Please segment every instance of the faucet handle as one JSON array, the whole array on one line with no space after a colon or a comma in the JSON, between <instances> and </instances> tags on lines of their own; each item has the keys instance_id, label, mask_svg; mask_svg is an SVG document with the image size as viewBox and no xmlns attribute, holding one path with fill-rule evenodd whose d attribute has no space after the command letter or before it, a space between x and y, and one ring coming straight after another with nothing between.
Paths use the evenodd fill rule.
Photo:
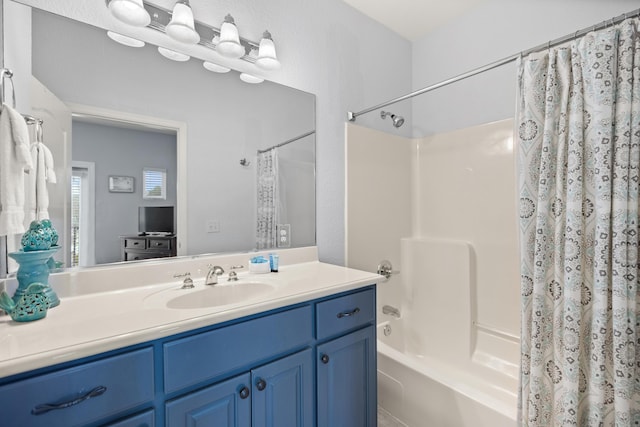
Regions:
<instances>
[{"instance_id":1,"label":"faucet handle","mask_svg":"<svg viewBox=\"0 0 640 427\"><path fill-rule=\"evenodd\" d=\"M242 265L235 265L237 266L232 266L229 268L228 281L238 281L237 272L234 270L244 268L244 266Z\"/></svg>"},{"instance_id":2,"label":"faucet handle","mask_svg":"<svg viewBox=\"0 0 640 427\"><path fill-rule=\"evenodd\" d=\"M194 284L193 281L190 276L191 272L185 272L187 273L179 274L174 274L173 278L183 278L184 276L183 284L181 288L182 289L189 289L194 288Z\"/></svg>"}]
</instances>

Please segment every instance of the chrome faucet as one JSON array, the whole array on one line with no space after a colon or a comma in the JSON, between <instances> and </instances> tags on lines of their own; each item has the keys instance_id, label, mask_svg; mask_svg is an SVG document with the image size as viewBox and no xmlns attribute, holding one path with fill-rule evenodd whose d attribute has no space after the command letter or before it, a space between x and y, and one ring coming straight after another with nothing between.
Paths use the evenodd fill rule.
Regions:
<instances>
[{"instance_id":1,"label":"chrome faucet","mask_svg":"<svg viewBox=\"0 0 640 427\"><path fill-rule=\"evenodd\" d=\"M209 270L206 277L205 284L206 285L214 285L218 283L218 276L222 275L224 273L224 269L221 267L216 265L208 264Z\"/></svg>"},{"instance_id":2,"label":"chrome faucet","mask_svg":"<svg viewBox=\"0 0 640 427\"><path fill-rule=\"evenodd\" d=\"M228 281L237 281L238 279L236 269L244 268L244 266L242 265L238 265L236 266L232 266L230 267L230 271L228 275Z\"/></svg>"},{"instance_id":3,"label":"chrome faucet","mask_svg":"<svg viewBox=\"0 0 640 427\"><path fill-rule=\"evenodd\" d=\"M383 305L382 310L383 314L389 315L391 316L399 319L401 316L400 311L399 309L389 305Z\"/></svg>"}]
</instances>

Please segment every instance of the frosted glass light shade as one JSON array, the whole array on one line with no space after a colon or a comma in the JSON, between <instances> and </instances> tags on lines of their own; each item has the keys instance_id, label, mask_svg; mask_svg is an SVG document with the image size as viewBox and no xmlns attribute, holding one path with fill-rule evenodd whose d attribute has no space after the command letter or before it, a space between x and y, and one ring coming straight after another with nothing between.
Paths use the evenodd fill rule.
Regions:
<instances>
[{"instance_id":1,"label":"frosted glass light shade","mask_svg":"<svg viewBox=\"0 0 640 427\"><path fill-rule=\"evenodd\" d=\"M110 0L108 7L112 15L124 23L135 26L143 27L149 25L151 18L149 14L144 8L142 0Z\"/></svg>"},{"instance_id":2,"label":"frosted glass light shade","mask_svg":"<svg viewBox=\"0 0 640 427\"><path fill-rule=\"evenodd\" d=\"M229 58L241 58L245 53L245 48L240 43L238 30L231 15L228 14L225 18L220 30L220 35L218 44L216 46L216 51L222 55Z\"/></svg>"},{"instance_id":3,"label":"frosted glass light shade","mask_svg":"<svg viewBox=\"0 0 640 427\"><path fill-rule=\"evenodd\" d=\"M174 6L171 20L165 28L166 33L175 40L185 43L191 44L195 44L199 42L200 38L199 34L195 31L193 11L187 2L178 1Z\"/></svg>"},{"instance_id":4,"label":"frosted glass light shade","mask_svg":"<svg viewBox=\"0 0 640 427\"><path fill-rule=\"evenodd\" d=\"M146 44L142 41L134 38L118 33L111 31L106 31L109 38L123 45L131 47L142 47Z\"/></svg>"},{"instance_id":5,"label":"frosted glass light shade","mask_svg":"<svg viewBox=\"0 0 640 427\"><path fill-rule=\"evenodd\" d=\"M182 53L178 52L162 47L158 47L158 50L160 54L166 58L174 61L183 62L190 60L190 56Z\"/></svg>"},{"instance_id":6,"label":"frosted glass light shade","mask_svg":"<svg viewBox=\"0 0 640 427\"><path fill-rule=\"evenodd\" d=\"M263 78L259 77L249 74L245 73L241 73L240 75L240 79L246 83L255 84L261 83L265 80Z\"/></svg>"},{"instance_id":7,"label":"frosted glass light shade","mask_svg":"<svg viewBox=\"0 0 640 427\"><path fill-rule=\"evenodd\" d=\"M258 55L255 64L257 66L266 70L271 70L276 69L280 67L280 63L277 58L276 54L275 45L272 38L271 39L271 34L267 31L265 31L259 45Z\"/></svg>"},{"instance_id":8,"label":"frosted glass light shade","mask_svg":"<svg viewBox=\"0 0 640 427\"><path fill-rule=\"evenodd\" d=\"M230 68L219 65L211 62L205 61L203 64L204 68L210 71L218 73L226 73L230 71Z\"/></svg>"}]
</instances>

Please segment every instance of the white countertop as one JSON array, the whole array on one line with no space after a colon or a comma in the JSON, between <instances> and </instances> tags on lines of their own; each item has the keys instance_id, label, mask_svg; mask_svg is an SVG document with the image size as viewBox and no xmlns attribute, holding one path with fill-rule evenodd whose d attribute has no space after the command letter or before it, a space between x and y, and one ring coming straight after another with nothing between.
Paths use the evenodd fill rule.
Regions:
<instances>
[{"instance_id":1,"label":"white countertop","mask_svg":"<svg viewBox=\"0 0 640 427\"><path fill-rule=\"evenodd\" d=\"M8 315L0 316L0 377L6 376L92 355L111 350L238 318L377 283L381 277L376 274L313 261L282 265L278 273L258 274L238 273L239 282L226 282L226 273L217 286L231 286L248 282L259 282L271 286L270 290L253 299L222 306L183 309L167 308L167 302L176 297L194 292L211 291L213 287L204 285L204 277L194 276L195 289L183 290L175 278L168 283L141 285L128 288L82 294L75 296L60 296L61 304L49 310L45 318L34 322L19 323L12 321ZM182 264L173 264L174 270Z\"/></svg>"}]
</instances>

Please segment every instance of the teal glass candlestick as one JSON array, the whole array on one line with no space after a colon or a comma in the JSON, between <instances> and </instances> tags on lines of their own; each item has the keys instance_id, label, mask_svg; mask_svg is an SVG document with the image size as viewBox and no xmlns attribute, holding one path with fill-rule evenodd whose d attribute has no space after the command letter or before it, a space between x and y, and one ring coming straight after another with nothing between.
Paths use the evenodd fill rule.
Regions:
<instances>
[{"instance_id":1,"label":"teal glass candlestick","mask_svg":"<svg viewBox=\"0 0 640 427\"><path fill-rule=\"evenodd\" d=\"M48 279L50 270L48 264L49 259L61 248L58 246L47 250L23 251L9 252L8 256L15 260L19 265L17 273L17 278L19 286L12 298L15 303L26 293L27 287L31 284L37 282L45 286L44 294L49 298L49 308L59 305L60 301L57 295L51 288L48 283Z\"/></svg>"}]
</instances>

